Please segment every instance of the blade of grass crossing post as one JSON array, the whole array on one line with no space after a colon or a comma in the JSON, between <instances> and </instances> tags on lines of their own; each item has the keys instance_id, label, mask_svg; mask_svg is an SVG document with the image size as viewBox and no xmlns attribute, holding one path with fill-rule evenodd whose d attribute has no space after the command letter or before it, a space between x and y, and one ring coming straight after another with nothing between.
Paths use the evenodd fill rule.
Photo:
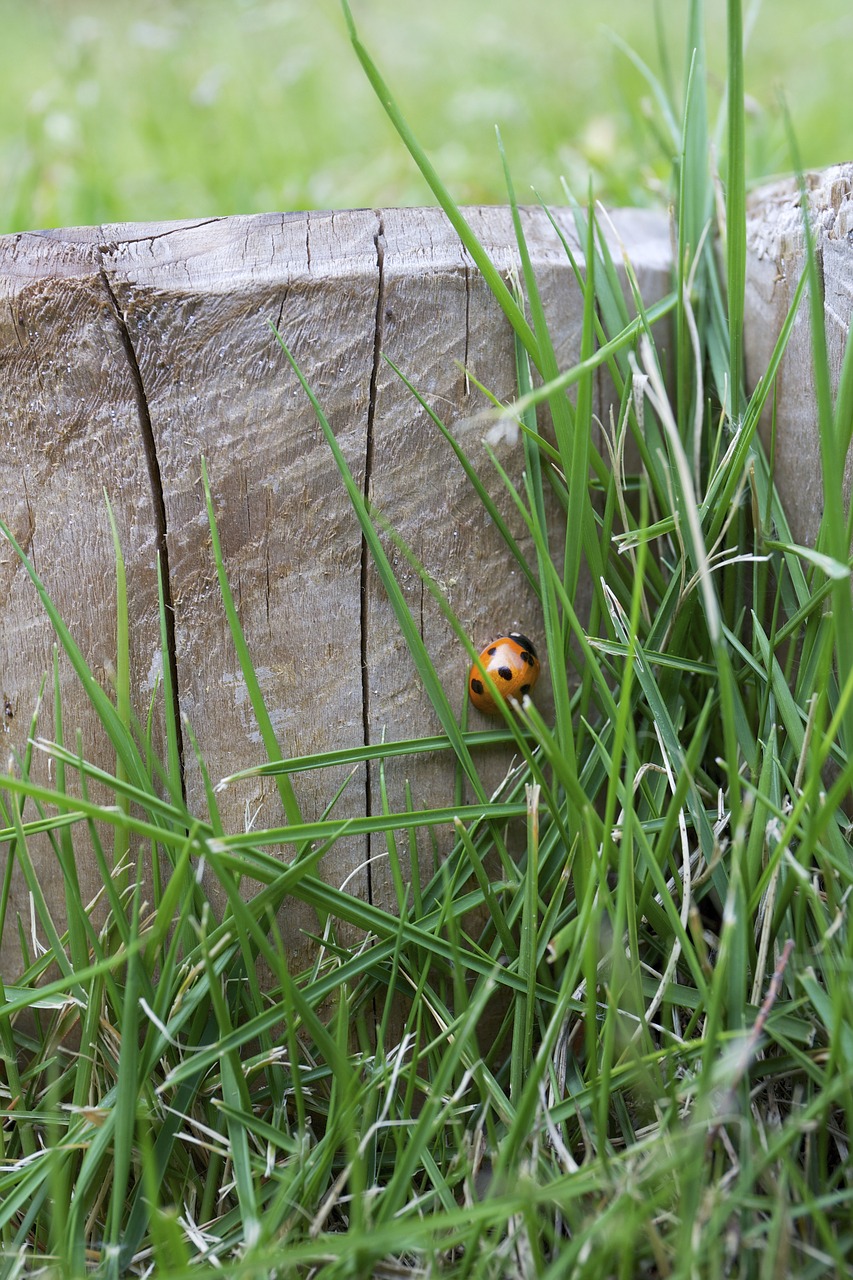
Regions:
<instances>
[{"instance_id":1,"label":"blade of grass crossing post","mask_svg":"<svg viewBox=\"0 0 853 1280\"><path fill-rule=\"evenodd\" d=\"M515 1106L520 1099L526 1074L534 1055L533 1035L535 1015L535 995L538 949L539 858L539 787L535 784L527 787L527 860L524 872L523 904L518 957L518 976L527 982L525 992L516 996L514 1004L514 1025L510 1071L510 1101Z\"/></svg>"},{"instance_id":2,"label":"blade of grass crossing post","mask_svg":"<svg viewBox=\"0 0 853 1280\"><path fill-rule=\"evenodd\" d=\"M539 595L539 583L529 566L504 518L502 511L486 488L465 452L442 421L425 400L421 394L386 354L385 360L428 415L447 441L465 472L484 510L499 532L508 550L535 593ZM481 388L487 396L486 388Z\"/></svg>"},{"instance_id":3,"label":"blade of grass crossing post","mask_svg":"<svg viewBox=\"0 0 853 1280\"><path fill-rule=\"evenodd\" d=\"M273 326L273 332L307 395L329 446L363 533L372 560L393 609L410 654L441 724L479 800L485 801L486 797L477 770L423 640L419 628L409 609L373 523L367 502L355 480L321 405L280 333Z\"/></svg>"},{"instance_id":4,"label":"blade of grass crossing post","mask_svg":"<svg viewBox=\"0 0 853 1280\"><path fill-rule=\"evenodd\" d=\"M839 458L846 458L849 452L853 433L853 343L848 334L838 385L834 412L836 424L836 446ZM848 520L845 544L849 547L853 541L853 503L848 512Z\"/></svg>"},{"instance_id":5,"label":"blade of grass crossing post","mask_svg":"<svg viewBox=\"0 0 853 1280\"><path fill-rule=\"evenodd\" d=\"M398 910L402 914L406 908L406 892L399 853L396 841L396 833L391 827L385 831L386 848ZM388 798L385 765L384 759L380 758L379 763L379 784L381 808L383 814L387 816L391 811Z\"/></svg>"},{"instance_id":6,"label":"blade of grass crossing post","mask_svg":"<svg viewBox=\"0 0 853 1280\"><path fill-rule=\"evenodd\" d=\"M536 387L525 398L507 407L505 413L516 418L527 408L546 402L557 390L565 390L576 384L581 378L607 364L619 352L633 344L641 333L646 332L672 312L676 304L676 293L670 293L661 300L650 305L642 316L636 317L618 334L596 349L588 359L581 361L562 372L555 378ZM607 465L595 450L590 456L598 478L603 484L607 479Z\"/></svg>"},{"instance_id":7,"label":"blade of grass crossing post","mask_svg":"<svg viewBox=\"0 0 853 1280\"><path fill-rule=\"evenodd\" d=\"M360 40L347 0L341 2L353 48L379 101L471 257L480 271L490 290L534 361L538 364L539 355L537 339L502 278L446 188L401 113L386 83Z\"/></svg>"},{"instance_id":8,"label":"blade of grass crossing post","mask_svg":"<svg viewBox=\"0 0 853 1280\"><path fill-rule=\"evenodd\" d=\"M566 478L569 488L569 504L567 516L567 533L564 564L564 583L570 596L576 597L581 570L581 545L576 537L579 531L582 536L582 544L595 595L605 616L604 601L600 598L602 567L594 514L590 502L588 475L592 425L594 376L589 368L578 381L572 456ZM589 361L595 349L595 227L590 193L585 251L586 280L584 285L580 359L581 366Z\"/></svg>"},{"instance_id":9,"label":"blade of grass crossing post","mask_svg":"<svg viewBox=\"0 0 853 1280\"><path fill-rule=\"evenodd\" d=\"M39 877L32 862L22 821L22 801L16 796L10 795L11 826L16 834L16 855L19 866L24 876L33 905L32 909L46 936L48 952L62 974L70 980L75 972L69 961L46 901ZM85 992L81 986L75 986L75 994L82 1004L85 1000Z\"/></svg>"},{"instance_id":10,"label":"blade of grass crossing post","mask_svg":"<svg viewBox=\"0 0 853 1280\"><path fill-rule=\"evenodd\" d=\"M596 218L596 235L599 257L599 268L597 272L595 329L597 342L604 347L608 341L608 334L615 337L631 323L626 302L617 275L607 241L600 224ZM584 288L584 277L568 238L551 210L543 204L543 209L564 250L579 288ZM629 373L626 352L618 350L607 363L618 391L620 382ZM571 201L579 238L584 243L586 219L580 206ZM597 477L602 481L606 478L601 459L593 449L591 461Z\"/></svg>"},{"instance_id":11,"label":"blade of grass crossing post","mask_svg":"<svg viewBox=\"0 0 853 1280\"><path fill-rule=\"evenodd\" d=\"M227 896L231 915L223 912L221 932L230 931L239 944L244 962L244 982L248 990L251 1006L258 1009L263 1006L264 1000L260 988L256 963L259 956L265 958L272 968L276 956L267 940L268 931L276 928L275 918L257 921L251 907L241 898L238 880L222 867L218 869L218 882ZM224 831L214 789L211 784L209 774L196 742L192 739L198 767L203 779L208 808L215 837L222 837ZM266 1031L259 1036L260 1048L274 1059L271 1041ZM206 905L202 900L197 907L197 914L201 917Z\"/></svg>"},{"instance_id":12,"label":"blade of grass crossing post","mask_svg":"<svg viewBox=\"0 0 853 1280\"><path fill-rule=\"evenodd\" d=\"M539 290L522 226L511 175L499 131L496 135L521 263L525 290L541 354L538 366L544 380L549 381L557 377L559 373ZM575 429L575 415L566 396L558 392L548 402L563 470L567 477L571 476L571 461ZM522 309L523 299L516 294L517 305ZM524 393L519 386L519 395Z\"/></svg>"},{"instance_id":13,"label":"blade of grass crossing post","mask_svg":"<svg viewBox=\"0 0 853 1280\"><path fill-rule=\"evenodd\" d=\"M75 970L84 968L88 960L88 948L82 900L77 871L77 861L71 829L64 825L59 831L53 844L65 884L66 913L71 963ZM54 713L54 731L57 744L62 747L64 733L58 647L53 646ZM66 794L66 761L60 756L56 761L56 791L61 794Z\"/></svg>"},{"instance_id":14,"label":"blade of grass crossing post","mask_svg":"<svg viewBox=\"0 0 853 1280\"><path fill-rule=\"evenodd\" d=\"M128 605L126 569L114 514L105 489L104 495L114 548L116 575L116 671L115 675L116 709L125 726L129 729L131 722ZM122 761L119 757L116 764L118 778L124 777Z\"/></svg>"},{"instance_id":15,"label":"blade of grass crossing post","mask_svg":"<svg viewBox=\"0 0 853 1280\"><path fill-rule=\"evenodd\" d=\"M790 148L798 176L805 248L811 328L812 363L817 411L818 441L820 450L823 510L816 548L842 564L849 558L843 489L846 457L840 450L846 443L850 430L849 422L840 417L853 400L853 357L849 357L850 341L843 366L837 406L833 412L830 370L825 328L825 303L822 273L819 267L808 196L805 185L795 136L788 115L784 113ZM839 684L844 686L853 668L853 605L847 580L840 579L832 583L832 619ZM853 754L853 708L849 708L843 724L842 741L846 754Z\"/></svg>"},{"instance_id":16,"label":"blade of grass crossing post","mask_svg":"<svg viewBox=\"0 0 853 1280\"><path fill-rule=\"evenodd\" d=\"M610 701L609 691L599 663L588 642L586 632L575 610L573 602L565 588L562 577L558 572L549 556L541 554L539 560L539 569L547 589L552 591L564 618L568 620L568 630L580 648L581 665L589 668L599 692L605 701ZM490 454L493 463L515 505L525 521L538 553L548 551L547 541L542 535L543 527L537 509L536 493L531 487L530 473L525 477L529 503L529 510L523 501L495 455ZM555 671L563 670L564 663L561 652ZM550 635L550 617L546 614L546 635ZM553 616L558 616L553 605L548 605ZM546 592L542 593L544 609Z\"/></svg>"},{"instance_id":17,"label":"blade of grass crossing post","mask_svg":"<svg viewBox=\"0 0 853 1280\"><path fill-rule=\"evenodd\" d=\"M686 60L688 71L682 124L679 140L678 202L678 297L676 327L677 375L676 384L676 401L678 420L685 425L694 421L696 389L687 327L686 308L688 302L684 286L687 275L693 270L697 254L708 252L707 243L702 247L706 229L712 210L712 189L709 162L710 149L708 131L703 3L699 0L689 0ZM685 442L692 457L696 442L691 438Z\"/></svg>"},{"instance_id":18,"label":"blade of grass crossing post","mask_svg":"<svg viewBox=\"0 0 853 1280\"><path fill-rule=\"evenodd\" d=\"M243 676L268 759L277 761L284 759L260 687L227 577L219 538L206 462L202 458L202 476L215 564L223 603ZM302 822L300 809L288 775L276 775L275 781L288 822L295 825Z\"/></svg>"},{"instance_id":19,"label":"blade of grass crossing post","mask_svg":"<svg viewBox=\"0 0 853 1280\"><path fill-rule=\"evenodd\" d=\"M144 792L147 787L147 777L144 763L130 734L109 697L95 679L82 653L32 564L6 524L0 519L0 531L12 547L36 590L60 645L68 658L88 699L92 705L131 781Z\"/></svg>"},{"instance_id":20,"label":"blade of grass crossing post","mask_svg":"<svg viewBox=\"0 0 853 1280\"><path fill-rule=\"evenodd\" d=\"M116 578L116 645L115 694L117 715L127 731L131 729L130 677L128 605L126 570L114 514L105 489L104 494L114 547ZM119 826L114 833L114 863L118 864L126 855L129 849L129 831ZM116 755L116 777L121 781L126 779L126 773L120 754ZM116 800L120 807L125 803L124 798L119 795Z\"/></svg>"},{"instance_id":21,"label":"blade of grass crossing post","mask_svg":"<svg viewBox=\"0 0 853 1280\"><path fill-rule=\"evenodd\" d=\"M128 950L125 988L120 1021L120 1040L118 1068L113 1107L112 1180L107 1231L108 1242L106 1275L117 1278L123 1271L121 1247L123 1243L128 1183L130 1177L133 1143L136 1124L138 1096L141 1085L138 1075L139 1059L137 1032L139 1016L140 958L138 948ZM138 939L141 883L138 875L133 900L132 937Z\"/></svg>"},{"instance_id":22,"label":"blade of grass crossing post","mask_svg":"<svg viewBox=\"0 0 853 1280\"><path fill-rule=\"evenodd\" d=\"M555 585L542 478L541 460L537 446L526 434L524 438L526 470L525 479L528 495L529 508L526 512L513 487L509 491L526 521L535 546L538 568L538 578L549 667L552 674L552 690L554 699L556 736L562 750L566 754L568 767L576 771L570 697L567 681L564 677L567 634L570 625L567 618L561 617ZM523 397L532 386L529 364L522 346L516 340L516 366L519 395ZM531 407L522 416L522 422L535 427L535 411ZM503 483L510 485L507 476Z\"/></svg>"},{"instance_id":23,"label":"blade of grass crossing post","mask_svg":"<svg viewBox=\"0 0 853 1280\"><path fill-rule=\"evenodd\" d=\"M686 770L686 755L677 730L653 673L653 667L635 636L633 642L636 657L634 667L637 682L641 686L668 758L675 773L679 776ZM713 861L715 837L697 786L694 778L688 774L690 781L687 791L686 800L703 853L709 864ZM721 891L725 891L725 874L723 866L718 863L713 874L714 882ZM627 643L632 640L625 628L625 624L618 612L614 614L615 622L624 635Z\"/></svg>"},{"instance_id":24,"label":"blade of grass crossing post","mask_svg":"<svg viewBox=\"0 0 853 1280\"><path fill-rule=\"evenodd\" d=\"M741 414L743 390L743 336L746 258L745 126L743 52L743 29L741 0L727 0L728 80L727 105L727 125L728 143L726 199L726 276L728 300L730 416L736 422Z\"/></svg>"},{"instance_id":25,"label":"blade of grass crossing post","mask_svg":"<svg viewBox=\"0 0 853 1280\"><path fill-rule=\"evenodd\" d=\"M762 411L772 387L790 337L808 279L808 273L804 272L800 278L789 311L781 328L768 364L746 407L737 439L736 454L731 457L729 467L719 467L709 481L703 504L712 514L707 539L710 546L715 544L723 525L728 518L732 502L755 437ZM766 478L767 502L774 505L773 520L778 526L783 517L772 485ZM755 459L760 473L766 472L766 461L760 452Z\"/></svg>"},{"instance_id":26,"label":"blade of grass crossing post","mask_svg":"<svg viewBox=\"0 0 853 1280\"><path fill-rule=\"evenodd\" d=\"M581 569L581 551L586 555L594 592L598 593L602 567L594 517L589 501L588 474L594 376L591 369L585 369L577 383L577 408L573 411L565 393L559 391L548 398L558 448L569 489L568 535L564 546L564 580L570 595L575 596ZM525 287L540 355L536 365L545 382L553 382L560 374L541 298L522 226L513 184L499 132L498 142L522 266ZM586 273L580 358L582 366L595 349L594 270L594 220L590 209L586 250Z\"/></svg>"},{"instance_id":27,"label":"blade of grass crossing post","mask_svg":"<svg viewBox=\"0 0 853 1280\"><path fill-rule=\"evenodd\" d=\"M689 301L687 297L686 281L692 265L692 257L698 250L698 239L702 231L695 226L695 211L690 197L695 195L694 169L701 164L703 171L707 168L707 152L697 153L696 148L689 145L688 127L691 116L691 95L695 81L694 74L696 50L691 58L687 81L685 111L679 159L678 216L678 260L676 265L677 297L675 325L676 379L676 413L678 422L686 424L693 421L694 363L688 327L687 308Z\"/></svg>"},{"instance_id":28,"label":"blade of grass crossing post","mask_svg":"<svg viewBox=\"0 0 853 1280\"><path fill-rule=\"evenodd\" d=\"M373 515L418 574L447 620L472 663L476 663L485 683L492 691L505 724L521 755L544 787L544 782L537 770L530 743L526 741L518 716L493 688L493 677L483 667L478 653L451 606L443 589L425 568L402 538L374 510ZM502 481L518 506L529 528L533 527L530 518L510 480L487 445L487 451ZM503 843L498 826L492 826L492 835L499 851L504 854ZM554 574L553 564L548 560L548 566ZM494 743L497 739L491 734L489 739ZM457 796L457 803L461 805L461 796ZM563 665L561 656L557 669Z\"/></svg>"},{"instance_id":29,"label":"blade of grass crossing post","mask_svg":"<svg viewBox=\"0 0 853 1280\"><path fill-rule=\"evenodd\" d=\"M602 851L602 861L605 866L617 853L614 846L617 802L621 799L619 782L626 777L624 769L626 747L629 737L633 705L633 687L636 658L635 643L638 637L641 618L648 544L643 539L638 546L636 570L627 635L628 649L625 658L617 703L618 711L613 733L613 766L610 771L606 797L603 828L606 835ZM641 495L640 528L648 522L648 493L644 490ZM625 788L625 793L630 794L630 788Z\"/></svg>"}]
</instances>

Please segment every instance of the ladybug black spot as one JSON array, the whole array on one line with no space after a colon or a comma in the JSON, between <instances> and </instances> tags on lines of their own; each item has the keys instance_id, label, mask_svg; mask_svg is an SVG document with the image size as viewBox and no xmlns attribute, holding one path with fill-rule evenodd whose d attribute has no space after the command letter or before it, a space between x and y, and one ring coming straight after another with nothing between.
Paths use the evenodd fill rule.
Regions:
<instances>
[{"instance_id":1,"label":"ladybug black spot","mask_svg":"<svg viewBox=\"0 0 853 1280\"><path fill-rule=\"evenodd\" d=\"M470 682L471 690L478 695L482 695L484 692L484 686L482 681L477 678L472 678Z\"/></svg>"},{"instance_id":2,"label":"ladybug black spot","mask_svg":"<svg viewBox=\"0 0 853 1280\"><path fill-rule=\"evenodd\" d=\"M531 684L525 684L521 686L520 691L521 695L525 696L529 694L531 689Z\"/></svg>"},{"instance_id":3,"label":"ladybug black spot","mask_svg":"<svg viewBox=\"0 0 853 1280\"><path fill-rule=\"evenodd\" d=\"M502 666L497 669L497 675L499 675L501 679L508 682L513 678L513 672L511 668L507 666Z\"/></svg>"},{"instance_id":4,"label":"ladybug black spot","mask_svg":"<svg viewBox=\"0 0 853 1280\"><path fill-rule=\"evenodd\" d=\"M492 645L485 651L489 656L493 656L497 649L497 645Z\"/></svg>"},{"instance_id":5,"label":"ladybug black spot","mask_svg":"<svg viewBox=\"0 0 853 1280\"><path fill-rule=\"evenodd\" d=\"M534 645L526 636L521 633L511 633L510 638L514 639L526 652L523 656L526 658L528 653L535 659L537 655Z\"/></svg>"}]
</instances>

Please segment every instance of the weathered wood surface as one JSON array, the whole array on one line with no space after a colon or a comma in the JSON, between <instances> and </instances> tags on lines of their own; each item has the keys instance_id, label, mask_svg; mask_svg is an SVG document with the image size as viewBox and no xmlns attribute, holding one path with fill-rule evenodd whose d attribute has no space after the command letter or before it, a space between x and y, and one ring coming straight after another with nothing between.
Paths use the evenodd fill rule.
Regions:
<instances>
[{"instance_id":1,"label":"weathered wood surface","mask_svg":"<svg viewBox=\"0 0 853 1280\"><path fill-rule=\"evenodd\" d=\"M176 224L112 226L0 238L0 514L31 557L98 679L108 688L114 660L114 561L103 491L113 504L128 569L133 702L143 720L161 667L156 588L156 551L166 553L179 698L214 780L265 758L219 600L200 479L200 458L207 458L228 574L282 748L290 756L438 730L380 586L363 552L360 531L313 412L268 326L277 325L321 400L355 476L437 579L475 641L514 626L538 635L538 611L439 433L381 357L395 360L480 463L483 398L456 365L462 363L504 400L514 395L514 356L510 327L440 211L412 209L242 217ZM0 665L6 745L23 753L42 675L51 668L53 633L25 574L5 541L0 548ZM529 210L524 224L563 366L578 357L581 299L558 238L541 210ZM448 692L461 705L468 662L417 574L392 550L403 587ZM666 216L624 210L613 218L650 302L669 288L670 244ZM385 862L368 865L368 842L349 839L324 862L321 874L386 906L394 901ZM60 660L65 739L108 768L110 755L65 659ZM411 777L417 807L449 801L453 773L444 759L388 767L390 804L403 806L405 778ZM274 785L258 780L220 795L227 829L276 825L282 818ZM469 210L475 228L501 270L517 266L517 252L507 209ZM319 816L344 777L323 770L296 777L297 793L306 818ZM346 816L378 806L377 779L362 771L352 778L335 811ZM284 923L297 967L310 958L301 930L315 922L296 913ZM60 921L64 893L47 849L41 883ZM194 811L205 812L201 780L187 745L187 794ZM16 874L11 906L30 927L26 889ZM18 966L8 921L1 971L10 978ZM521 451L507 443L499 451L512 476L520 479ZM97 869L80 866L82 892L92 898L99 888ZM51 698L41 708L38 733L54 733ZM608 388L602 379L596 411L608 415ZM559 218L581 261L571 216ZM496 783L507 762L496 758L490 765Z\"/></svg>"},{"instance_id":2,"label":"weathered wood surface","mask_svg":"<svg viewBox=\"0 0 853 1280\"><path fill-rule=\"evenodd\" d=\"M789 178L754 192L749 209L745 344L748 383L753 387L767 367L777 339L788 315L806 260L801 201L796 179ZM814 546L821 518L823 501L808 295L804 294L776 381L776 423L775 476L795 540ZM810 221L824 289L825 335L833 392L837 387L853 310L853 164L842 164L806 177ZM845 498L849 502L853 477L853 459L848 457L844 479ZM772 394L761 424L765 440L769 440Z\"/></svg>"}]
</instances>

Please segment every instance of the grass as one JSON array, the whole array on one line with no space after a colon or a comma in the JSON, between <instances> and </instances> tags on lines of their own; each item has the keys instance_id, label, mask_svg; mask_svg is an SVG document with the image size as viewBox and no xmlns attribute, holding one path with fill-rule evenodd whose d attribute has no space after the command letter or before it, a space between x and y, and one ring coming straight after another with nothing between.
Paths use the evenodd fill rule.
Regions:
<instances>
[{"instance_id":1,"label":"grass","mask_svg":"<svg viewBox=\"0 0 853 1280\"><path fill-rule=\"evenodd\" d=\"M393 140L352 59L336 0L138 0L133 5L104 0L0 0L0 231L306 208L333 208L432 203L431 191ZM354 11L369 47L407 90L407 112L459 203L504 203L505 191L490 132L499 121L517 180L552 203L562 202L560 175L581 191L592 173L597 195L609 204L639 205L668 198L673 141L661 127L654 92L629 53L660 69L665 89L673 97L680 56L661 57L653 4L611 0L607 7L528 0L523 22L511 0L432 0L427 7L410 0L360 0ZM814 0L805 16L799 0L774 0L754 17L754 5L745 6L750 35L744 87L749 120L747 170L754 179L791 168L777 97L781 85L804 140L804 165L818 167L850 157L845 113L838 110L837 86L845 82L852 20L846 0ZM708 89L715 110L727 79L724 4L717 0L708 9ZM684 48L688 5L666 5L663 27L670 52Z\"/></svg>"},{"instance_id":2,"label":"grass","mask_svg":"<svg viewBox=\"0 0 853 1280\"><path fill-rule=\"evenodd\" d=\"M117 762L106 772L66 743L33 735L28 751L0 781L0 839L30 883L46 952L30 955L22 930L21 974L0 993L0 1274L227 1276L683 1277L843 1275L853 1255L849 1137L853 1101L849 820L853 679L847 521L840 487L849 428L853 358L848 356L834 401L820 344L815 349L826 507L816 554L793 545L757 432L786 334L760 386L747 399L741 372L746 152L739 0L728 2L730 105L721 134L726 180L725 290L713 241L707 73L698 0L690 6L694 51L680 101L657 84L670 151L680 250L669 309L673 334L667 380L640 296L632 319L597 223L576 206L585 260L575 264L585 303L579 367L558 368L519 227L520 290L492 281L517 341L518 402L525 484L505 487L504 513L530 533L556 715L546 724L531 702L507 713L491 738L513 742L520 762L496 797L486 796L477 768L483 737L458 725L391 569L391 550L413 564L474 657L441 589L354 484L318 401L305 385L399 625L444 731L438 740L385 743L300 761L281 758L230 592L207 481L211 549L226 615L283 807L280 829L225 832L211 780L204 814L185 808L168 689L154 710L166 720L166 757L161 762L124 696L106 697L28 563L63 650L96 707ZM471 805L378 814L303 823L292 773L440 749L451 752L471 785ZM385 836L400 908L388 913L319 879L317 863L354 829ZM488 278L491 266L395 103L347 10L354 50L409 153ZM309 972L292 972L276 913L296 901L316 910L323 943ZM450 823L457 838L449 857L406 885L403 839ZM47 838L67 887L68 927L53 921L39 895L29 850ZM605 360L622 401L614 439L602 441L592 417L592 377ZM102 865L107 918L98 928L76 890L75 863L94 858ZM126 689L125 575L117 545L117 690ZM572 603L579 574L593 579L591 615L578 618ZM30 777L34 751L53 759L55 786L39 787ZM527 840L520 860L506 852L506 823L521 823ZM144 861L166 868L145 905L139 879ZM633 473L609 464L627 439L638 459ZM558 538L543 513L553 503L563 515ZM16 932L3 884L0 925ZM819 282L812 262L812 306L819 321Z\"/></svg>"}]
</instances>

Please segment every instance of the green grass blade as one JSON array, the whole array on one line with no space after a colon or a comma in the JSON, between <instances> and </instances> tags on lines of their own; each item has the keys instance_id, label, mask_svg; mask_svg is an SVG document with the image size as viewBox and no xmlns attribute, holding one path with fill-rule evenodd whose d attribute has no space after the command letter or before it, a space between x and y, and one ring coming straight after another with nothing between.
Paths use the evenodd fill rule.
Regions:
<instances>
[{"instance_id":1,"label":"green grass blade","mask_svg":"<svg viewBox=\"0 0 853 1280\"><path fill-rule=\"evenodd\" d=\"M276 331L276 336L313 407L361 527L372 561L376 568L418 673L441 724L478 798L484 800L485 796L477 770L422 638L418 626L409 609L373 523L365 498L354 479L336 438L318 401L281 336Z\"/></svg>"},{"instance_id":2,"label":"green grass blade","mask_svg":"<svg viewBox=\"0 0 853 1280\"><path fill-rule=\"evenodd\" d=\"M270 761L280 761L283 757L261 689L228 581L223 559L206 465L202 459L202 476L214 557L221 595L235 649L267 756ZM283 809L290 823L297 826L301 821L301 812L291 782L285 774L276 774L276 781Z\"/></svg>"},{"instance_id":3,"label":"green grass blade","mask_svg":"<svg viewBox=\"0 0 853 1280\"><path fill-rule=\"evenodd\" d=\"M469 254L534 362L538 364L538 346L536 338L503 279L467 222L418 141L403 117L388 87L359 37L347 0L341 1L353 48L383 108Z\"/></svg>"},{"instance_id":4,"label":"green grass blade","mask_svg":"<svg viewBox=\"0 0 853 1280\"><path fill-rule=\"evenodd\" d=\"M736 419L740 414L743 390L743 339L746 260L745 122L744 107L743 30L741 0L727 0L728 89L727 94L727 134L726 227L727 295L728 299L730 410L731 416Z\"/></svg>"}]
</instances>

